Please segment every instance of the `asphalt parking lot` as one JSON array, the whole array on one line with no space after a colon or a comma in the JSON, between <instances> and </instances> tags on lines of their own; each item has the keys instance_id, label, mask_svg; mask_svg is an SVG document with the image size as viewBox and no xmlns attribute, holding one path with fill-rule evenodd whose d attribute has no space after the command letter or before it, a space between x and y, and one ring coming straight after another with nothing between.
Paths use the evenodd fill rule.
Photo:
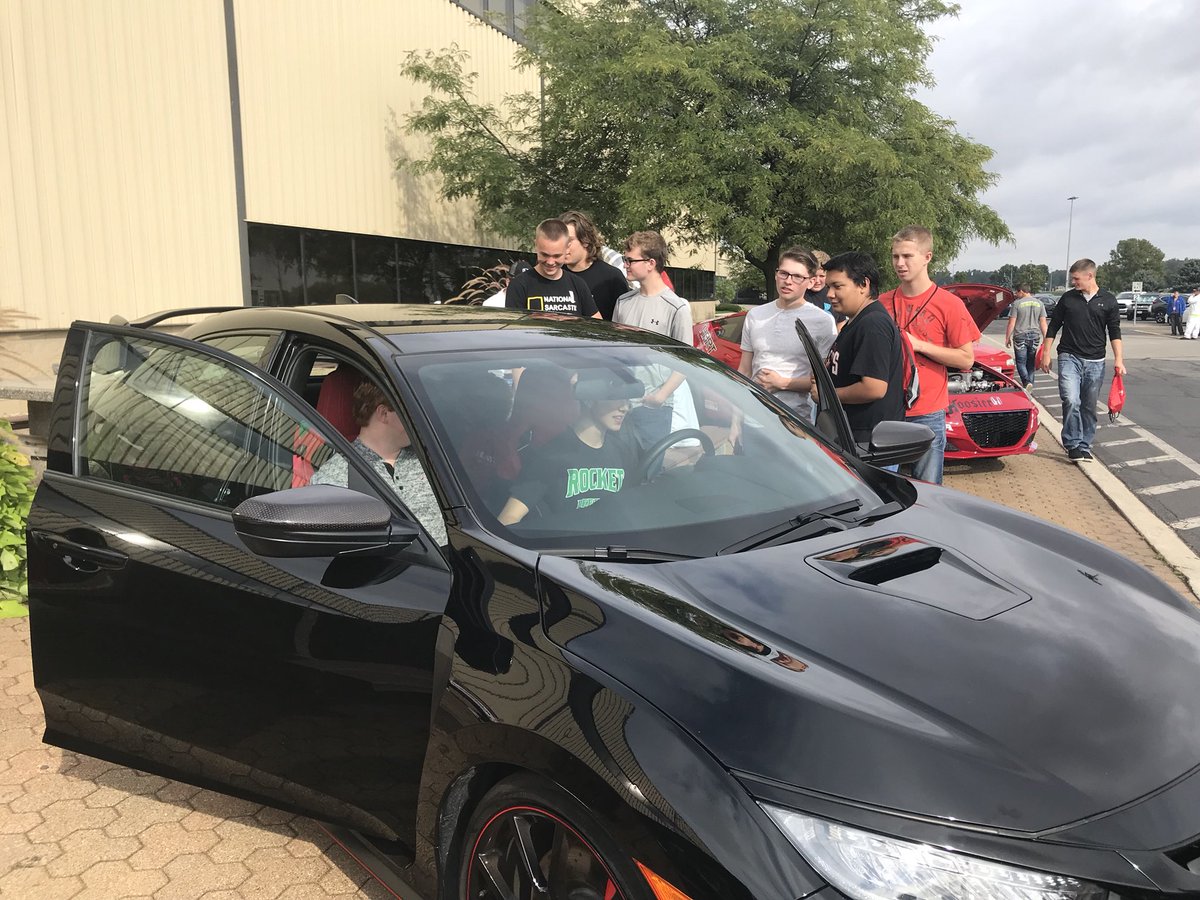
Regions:
<instances>
[{"instance_id":1,"label":"asphalt parking lot","mask_svg":"<svg viewBox=\"0 0 1200 900\"><path fill-rule=\"evenodd\" d=\"M1099 425L1093 449L1098 462L1109 470L1193 551L1200 553L1200 341L1187 341L1171 336L1169 326L1147 321L1121 321L1125 357L1129 373L1125 380L1127 396L1125 409L1115 425L1107 417L1107 379L1098 404ZM1053 417L1061 414L1055 378L1039 374L1033 395ZM1003 321L988 328L990 343L1003 345Z\"/></svg>"}]
</instances>

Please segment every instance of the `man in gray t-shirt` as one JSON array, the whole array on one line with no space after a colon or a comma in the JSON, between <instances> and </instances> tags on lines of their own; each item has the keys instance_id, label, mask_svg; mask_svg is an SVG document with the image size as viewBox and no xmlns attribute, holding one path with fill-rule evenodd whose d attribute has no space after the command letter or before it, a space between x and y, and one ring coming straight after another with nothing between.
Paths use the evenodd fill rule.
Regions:
<instances>
[{"instance_id":1,"label":"man in gray t-shirt","mask_svg":"<svg viewBox=\"0 0 1200 900\"><path fill-rule=\"evenodd\" d=\"M1031 391L1033 387L1038 351L1047 331L1047 316L1044 304L1039 298L1032 296L1028 285L1022 284L1017 288L1016 299L1011 306L1006 332L1005 346L1012 347L1019 380L1025 389Z\"/></svg>"},{"instance_id":2,"label":"man in gray t-shirt","mask_svg":"<svg viewBox=\"0 0 1200 900\"><path fill-rule=\"evenodd\" d=\"M675 295L662 278L668 249L659 232L643 231L634 233L625 243L626 252L623 258L629 278L638 281L639 287L622 295L617 301L613 316L613 323L636 327L662 334L691 345L693 324L689 302ZM626 426L643 450L675 430L698 427L694 403L681 373L672 371L664 366L653 366L651 371L638 371L638 376L648 382L647 391L640 404L632 409L626 418ZM695 444L694 439L678 442L680 447Z\"/></svg>"}]
</instances>

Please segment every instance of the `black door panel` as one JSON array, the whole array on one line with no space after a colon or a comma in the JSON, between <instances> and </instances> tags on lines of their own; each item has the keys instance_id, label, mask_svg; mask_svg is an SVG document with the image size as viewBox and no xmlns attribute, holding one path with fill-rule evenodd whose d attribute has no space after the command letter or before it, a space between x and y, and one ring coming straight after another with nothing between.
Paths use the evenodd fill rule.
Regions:
<instances>
[{"instance_id":1,"label":"black door panel","mask_svg":"<svg viewBox=\"0 0 1200 900\"><path fill-rule=\"evenodd\" d=\"M268 559L251 554L234 531L227 503L274 480L279 467L290 480L290 433L322 430L288 389L220 354L181 340L138 333L138 346L152 350L124 363L132 367L154 359L161 367L154 384L143 378L138 404L166 396L173 405L167 424L189 440L200 433L198 423L213 426L194 454L168 434L131 430L127 419L114 418L104 444L93 435L89 446L107 448L137 479L114 479L107 470L77 463L46 473L30 513L29 565L34 678L46 712L48 742L123 761L136 760L147 767L410 845L418 780L428 738L436 640L450 590L450 574L443 566L410 562L374 583L328 577L342 561L326 558ZM164 386L164 356L176 351L219 367L220 393L181 397L186 381ZM262 402L234 402L239 377L250 383ZM353 453L337 435L321 434L332 449ZM279 410L295 410L296 428L280 424ZM211 479L199 452L223 467ZM194 491L200 482L225 486L216 492ZM255 426L268 411L276 417L269 429ZM90 374L85 363L80 384L86 388ZM146 482L144 472L163 474Z\"/></svg>"}]
</instances>

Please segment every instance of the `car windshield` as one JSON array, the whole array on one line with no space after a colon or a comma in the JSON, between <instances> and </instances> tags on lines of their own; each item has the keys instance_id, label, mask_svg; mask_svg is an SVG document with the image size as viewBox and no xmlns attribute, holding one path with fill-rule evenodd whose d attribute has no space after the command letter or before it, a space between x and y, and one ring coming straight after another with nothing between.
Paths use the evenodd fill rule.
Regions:
<instances>
[{"instance_id":1,"label":"car windshield","mask_svg":"<svg viewBox=\"0 0 1200 900\"><path fill-rule=\"evenodd\" d=\"M530 549L625 547L690 555L709 555L757 533L836 505L868 514L896 497L868 482L888 476L844 459L768 394L744 382L722 364L693 349L613 344L599 347L411 355L396 358L416 392L473 508L487 527Z\"/></svg>"}]
</instances>

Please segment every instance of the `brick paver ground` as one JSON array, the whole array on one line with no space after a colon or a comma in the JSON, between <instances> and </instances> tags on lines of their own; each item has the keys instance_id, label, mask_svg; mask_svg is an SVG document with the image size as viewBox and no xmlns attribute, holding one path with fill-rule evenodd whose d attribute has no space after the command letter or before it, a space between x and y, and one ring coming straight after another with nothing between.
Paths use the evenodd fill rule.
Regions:
<instances>
[{"instance_id":1,"label":"brick paver ground","mask_svg":"<svg viewBox=\"0 0 1200 900\"><path fill-rule=\"evenodd\" d=\"M131 898L229 900L390 897L310 820L43 745L41 708L33 689L26 618L0 620L0 898L11 900L67 900ZM1092 537L1142 563L1189 597L1183 582L1043 431L1036 454L994 462L949 465L947 485L1029 512Z\"/></svg>"}]
</instances>

